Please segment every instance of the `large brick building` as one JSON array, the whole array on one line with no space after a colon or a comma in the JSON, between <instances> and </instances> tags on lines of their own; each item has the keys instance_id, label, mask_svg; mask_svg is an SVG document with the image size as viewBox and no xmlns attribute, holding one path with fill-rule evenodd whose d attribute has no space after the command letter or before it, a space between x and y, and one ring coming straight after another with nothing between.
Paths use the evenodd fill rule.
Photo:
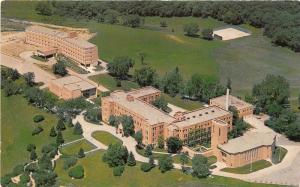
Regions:
<instances>
[{"instance_id":1,"label":"large brick building","mask_svg":"<svg viewBox=\"0 0 300 187\"><path fill-rule=\"evenodd\" d=\"M184 145L188 145L192 141L199 142L208 138L210 143L209 154L217 156L218 160L224 162L230 167L235 167L249 163L247 159L241 159L237 162L234 160L247 154L247 151L258 150L259 155L255 157L257 160L270 158L271 152L271 147L274 139L268 136L264 138L267 140L259 144L259 141L249 144L245 149L240 149L240 151L231 151L230 147L235 147L234 140L228 140L227 134L232 128L232 113L215 105L198 109L193 111L183 112L177 112L172 116L158 109L150 103L160 96L160 91L152 87L146 87L128 92L120 91L114 91L108 96L102 98L102 115L103 121L108 123L110 116L116 116L127 115L132 116L134 123L135 131L141 131L143 135L143 144L157 144L158 137L162 136L165 140L170 137L177 137L183 141ZM201 136L195 136L195 134L199 134ZM224 155L228 155L226 160Z\"/></svg>"},{"instance_id":2,"label":"large brick building","mask_svg":"<svg viewBox=\"0 0 300 187\"><path fill-rule=\"evenodd\" d=\"M98 62L98 50L97 46L85 40L78 38L76 33L72 32L73 33L68 33L55 30L44 27L38 26L31 26L26 28L26 35L25 42L29 44L35 45L42 48L37 51L38 54L47 56L54 53L60 53L67 57L84 66L89 66Z\"/></svg>"}]
</instances>

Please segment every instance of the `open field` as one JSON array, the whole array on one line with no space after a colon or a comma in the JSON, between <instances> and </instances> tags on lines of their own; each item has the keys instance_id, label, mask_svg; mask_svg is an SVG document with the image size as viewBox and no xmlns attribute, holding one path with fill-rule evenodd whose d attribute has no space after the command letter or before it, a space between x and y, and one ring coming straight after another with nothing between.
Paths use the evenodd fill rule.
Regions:
<instances>
[{"instance_id":1,"label":"open field","mask_svg":"<svg viewBox=\"0 0 300 187\"><path fill-rule=\"evenodd\" d=\"M84 140L81 140L77 142L67 145L61 148L60 147L60 151L62 154L69 155L77 155L79 151L79 150L81 147L84 151L85 152L89 151L97 147L94 146L94 145L87 141L88 140L82 139Z\"/></svg>"},{"instance_id":2,"label":"open field","mask_svg":"<svg viewBox=\"0 0 300 187\"><path fill-rule=\"evenodd\" d=\"M123 142L119 139L110 134L110 133L102 131L97 131L92 133L92 137L99 141L100 142L106 145L114 144L118 143L122 143Z\"/></svg>"},{"instance_id":3,"label":"open field","mask_svg":"<svg viewBox=\"0 0 300 187\"><path fill-rule=\"evenodd\" d=\"M241 167L233 168L223 168L221 171L232 173L241 174L246 174L250 173L263 169L267 167L270 167L272 165L269 161L263 160L258 160L260 161L253 162L252 165L252 169L250 172L251 166L251 164L248 164Z\"/></svg>"},{"instance_id":4,"label":"open field","mask_svg":"<svg viewBox=\"0 0 300 187\"><path fill-rule=\"evenodd\" d=\"M1 176L11 171L13 167L19 164L29 161L29 154L26 149L27 145L31 142L37 146L37 154L39 154L42 146L55 141L57 139L49 137L50 128L57 125L57 118L55 115L47 113L39 109L27 104L27 101L21 95L6 97L1 93L1 142ZM45 120L40 123L44 131L38 135L32 136L31 133L36 125L33 121L33 117L38 114L45 116ZM63 136L66 142L80 138L82 136L73 135L73 130L68 128L63 132Z\"/></svg>"},{"instance_id":5,"label":"open field","mask_svg":"<svg viewBox=\"0 0 300 187\"><path fill-rule=\"evenodd\" d=\"M208 187L219 187L224 185L234 187L269 187L277 185L255 184L233 179L215 176L213 178L201 179L194 178L190 175L185 175L179 170L174 170L167 172L163 174L158 170L158 167L147 173L140 171L140 163L137 164L137 166L131 167L126 166L123 176L119 177L115 177L112 173L112 169L107 164L102 162L103 151L96 151L79 160L78 159L78 164L83 166L85 170L85 177L82 179L71 179L63 168L63 161L58 159L55 170L58 175L58 180L59 184L66 186L72 186L72 185L85 187L86 186L110 186L114 187L121 186L126 186L137 187L141 186L145 187L168 186L178 186L190 184L196 185L198 186L202 184Z\"/></svg>"}]
</instances>

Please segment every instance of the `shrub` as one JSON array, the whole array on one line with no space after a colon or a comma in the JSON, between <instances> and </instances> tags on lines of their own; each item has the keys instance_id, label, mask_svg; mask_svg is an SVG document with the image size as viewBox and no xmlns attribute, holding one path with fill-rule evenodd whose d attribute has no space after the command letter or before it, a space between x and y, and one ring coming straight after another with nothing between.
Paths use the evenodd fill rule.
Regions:
<instances>
[{"instance_id":1,"label":"shrub","mask_svg":"<svg viewBox=\"0 0 300 187\"><path fill-rule=\"evenodd\" d=\"M141 170L145 172L149 172L153 167L150 163L144 163L142 164L141 165Z\"/></svg>"},{"instance_id":2,"label":"shrub","mask_svg":"<svg viewBox=\"0 0 300 187\"><path fill-rule=\"evenodd\" d=\"M25 167L25 171L28 172L34 172L38 170L38 168L37 163L32 163L30 164Z\"/></svg>"},{"instance_id":3,"label":"shrub","mask_svg":"<svg viewBox=\"0 0 300 187\"><path fill-rule=\"evenodd\" d=\"M13 168L13 170L12 175L15 176L19 175L24 172L24 166L21 164L18 165Z\"/></svg>"},{"instance_id":4,"label":"shrub","mask_svg":"<svg viewBox=\"0 0 300 187\"><path fill-rule=\"evenodd\" d=\"M84 177L84 169L81 165L77 165L79 166L76 166L70 169L69 173L68 171L69 176L76 179L80 179Z\"/></svg>"},{"instance_id":5,"label":"shrub","mask_svg":"<svg viewBox=\"0 0 300 187\"><path fill-rule=\"evenodd\" d=\"M30 177L28 173L27 172L23 173L20 177L20 182L24 184L26 184L30 181Z\"/></svg>"},{"instance_id":6,"label":"shrub","mask_svg":"<svg viewBox=\"0 0 300 187\"><path fill-rule=\"evenodd\" d=\"M27 151L30 152L36 149L36 146L33 144L28 144L27 147Z\"/></svg>"},{"instance_id":7,"label":"shrub","mask_svg":"<svg viewBox=\"0 0 300 187\"><path fill-rule=\"evenodd\" d=\"M39 126L35 128L32 132L32 136L37 135L43 131L43 128Z\"/></svg>"},{"instance_id":8,"label":"shrub","mask_svg":"<svg viewBox=\"0 0 300 187\"><path fill-rule=\"evenodd\" d=\"M57 151L57 149L56 145L52 144L46 144L48 145L44 145L42 148L41 152L44 153L49 153L53 151Z\"/></svg>"},{"instance_id":9,"label":"shrub","mask_svg":"<svg viewBox=\"0 0 300 187\"><path fill-rule=\"evenodd\" d=\"M13 177L12 174L7 174L2 177L1 178L1 185L4 186L5 186L11 183L12 181L11 182L11 177Z\"/></svg>"},{"instance_id":10,"label":"shrub","mask_svg":"<svg viewBox=\"0 0 300 187\"><path fill-rule=\"evenodd\" d=\"M75 166L77 162L77 159L74 157L70 157L65 159L64 160L63 168L66 170L73 166Z\"/></svg>"},{"instance_id":11,"label":"shrub","mask_svg":"<svg viewBox=\"0 0 300 187\"><path fill-rule=\"evenodd\" d=\"M121 176L124 171L125 167L124 169L124 166L116 166L118 167L114 167L113 170L113 175L116 176Z\"/></svg>"},{"instance_id":12,"label":"shrub","mask_svg":"<svg viewBox=\"0 0 300 187\"><path fill-rule=\"evenodd\" d=\"M33 121L36 123L43 121L45 119L43 115L36 115L33 117Z\"/></svg>"}]
</instances>

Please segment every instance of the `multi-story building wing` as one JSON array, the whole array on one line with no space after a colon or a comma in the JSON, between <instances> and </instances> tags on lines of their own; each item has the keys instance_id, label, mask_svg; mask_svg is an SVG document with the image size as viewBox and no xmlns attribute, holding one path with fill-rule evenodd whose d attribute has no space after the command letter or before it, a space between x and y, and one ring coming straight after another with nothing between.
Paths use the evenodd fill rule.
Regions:
<instances>
[{"instance_id":1,"label":"multi-story building wing","mask_svg":"<svg viewBox=\"0 0 300 187\"><path fill-rule=\"evenodd\" d=\"M64 55L78 63L85 66L89 66L98 62L98 50L97 46L89 42L84 40L77 37L76 33L68 33L55 30L44 27L38 26L31 26L26 28L26 37L25 41L30 44L38 46L43 48L43 50L40 50L41 55L48 55L47 51L53 51L54 48L56 53L60 53Z\"/></svg>"}]
</instances>

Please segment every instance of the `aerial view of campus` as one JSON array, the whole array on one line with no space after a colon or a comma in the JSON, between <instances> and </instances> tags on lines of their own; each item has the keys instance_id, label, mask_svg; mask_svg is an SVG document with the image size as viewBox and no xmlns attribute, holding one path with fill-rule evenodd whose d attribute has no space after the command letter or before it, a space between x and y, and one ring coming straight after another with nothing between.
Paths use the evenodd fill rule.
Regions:
<instances>
[{"instance_id":1,"label":"aerial view of campus","mask_svg":"<svg viewBox=\"0 0 300 187\"><path fill-rule=\"evenodd\" d=\"M34 1L20 1L9 0L1 2L1 155L1 187L222 187L300 187L300 2L294 1L58 1L54 0Z\"/></svg>"}]
</instances>

